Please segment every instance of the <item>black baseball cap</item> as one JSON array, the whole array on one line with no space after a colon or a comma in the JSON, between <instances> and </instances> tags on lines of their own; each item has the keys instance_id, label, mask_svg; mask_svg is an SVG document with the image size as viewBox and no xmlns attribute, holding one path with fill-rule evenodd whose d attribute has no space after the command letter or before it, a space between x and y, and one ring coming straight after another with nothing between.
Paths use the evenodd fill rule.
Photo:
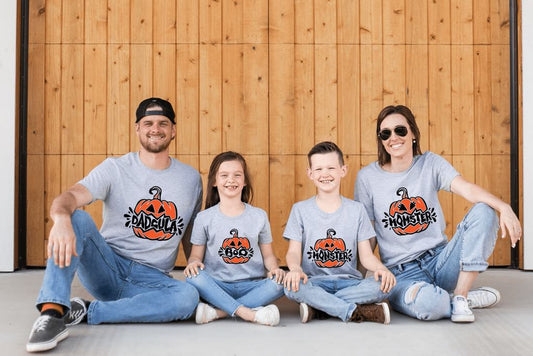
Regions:
<instances>
[{"instance_id":1,"label":"black baseball cap","mask_svg":"<svg viewBox=\"0 0 533 356\"><path fill-rule=\"evenodd\" d=\"M167 117L175 125L175 113L171 104L167 101L163 99L154 97L143 100L139 105L136 111L136 119L135 123L138 123L143 117L151 115L161 115ZM161 110L150 110L151 108L156 106L160 106Z\"/></svg>"}]
</instances>

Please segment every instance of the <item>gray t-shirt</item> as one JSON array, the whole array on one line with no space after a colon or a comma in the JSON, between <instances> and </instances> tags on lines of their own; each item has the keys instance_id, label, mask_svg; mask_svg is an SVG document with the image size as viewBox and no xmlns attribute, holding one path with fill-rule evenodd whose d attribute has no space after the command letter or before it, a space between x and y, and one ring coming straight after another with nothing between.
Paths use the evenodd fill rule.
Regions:
<instances>
[{"instance_id":1,"label":"gray t-shirt","mask_svg":"<svg viewBox=\"0 0 533 356\"><path fill-rule=\"evenodd\" d=\"M359 171L355 185L355 199L363 203L370 218L374 223L382 262L385 266L390 267L411 261L430 249L447 242L447 238L444 232L446 227L445 219L438 198L438 190L450 191L451 181L459 174L445 159L429 151L414 157L412 165L408 170L398 173L393 173L383 170L376 161Z\"/></svg>"},{"instance_id":2,"label":"gray t-shirt","mask_svg":"<svg viewBox=\"0 0 533 356\"><path fill-rule=\"evenodd\" d=\"M266 212L259 208L246 204L244 212L238 216L230 217L223 214L218 204L199 213L195 220L190 242L195 245L206 245L204 259L205 271L218 280L230 282L254 279L265 277L265 268L259 244L267 244L272 242L271 229Z\"/></svg>"},{"instance_id":3,"label":"gray t-shirt","mask_svg":"<svg viewBox=\"0 0 533 356\"><path fill-rule=\"evenodd\" d=\"M285 239L298 241L302 243L302 269L309 277L320 278L362 278L361 274L357 269L357 243L374 237L375 233L362 204L346 198L342 197L341 207L331 214L321 210L316 203L316 197L311 198L294 204L292 209L283 235Z\"/></svg>"},{"instance_id":4,"label":"gray t-shirt","mask_svg":"<svg viewBox=\"0 0 533 356\"><path fill-rule=\"evenodd\" d=\"M108 158L95 168L78 183L86 187L92 195L93 200L103 200L103 222L100 231L108 244L117 254L142 264L167 272L173 269L178 251L179 243L189 223L200 209L202 200L202 185L199 173L194 168L172 158L170 166L163 170L153 170L145 166L140 160L137 152L132 152L123 156Z\"/></svg>"}]
</instances>

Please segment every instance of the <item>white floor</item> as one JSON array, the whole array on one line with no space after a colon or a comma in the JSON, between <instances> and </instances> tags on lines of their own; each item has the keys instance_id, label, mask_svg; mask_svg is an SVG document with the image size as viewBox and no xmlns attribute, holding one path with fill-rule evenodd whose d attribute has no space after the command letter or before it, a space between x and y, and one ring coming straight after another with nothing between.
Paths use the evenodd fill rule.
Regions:
<instances>
[{"instance_id":1,"label":"white floor","mask_svg":"<svg viewBox=\"0 0 533 356\"><path fill-rule=\"evenodd\" d=\"M284 297L277 302L281 312L281 323L276 327L267 327L230 319L216 321L205 325L197 325L192 321L178 322L166 324L133 324L92 326L81 324L70 329L70 336L49 354L60 355L289 355L432 355L533 355L533 273L502 269L491 269L479 277L476 285L488 285L499 289L502 294L502 302L491 309L475 310L476 322L471 324L455 324L447 320L428 322L418 321L393 312L390 325L370 323L347 323L334 319L320 321L314 320L307 324L300 324L298 317L298 306ZM34 320L38 315L34 303L42 280L43 270L25 270L17 272L0 274L0 304L3 308L0 326L0 355L24 355L27 338ZM73 286L73 296L90 297L77 280ZM175 271L175 278L183 278L181 271Z\"/></svg>"}]
</instances>

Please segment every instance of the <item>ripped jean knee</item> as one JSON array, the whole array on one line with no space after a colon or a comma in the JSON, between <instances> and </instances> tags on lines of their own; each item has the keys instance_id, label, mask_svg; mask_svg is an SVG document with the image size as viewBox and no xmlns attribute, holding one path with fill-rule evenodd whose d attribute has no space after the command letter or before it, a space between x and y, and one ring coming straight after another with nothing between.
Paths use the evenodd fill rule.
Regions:
<instances>
[{"instance_id":1,"label":"ripped jean knee","mask_svg":"<svg viewBox=\"0 0 533 356\"><path fill-rule=\"evenodd\" d=\"M421 320L436 320L444 318L449 318L451 314L451 306L449 293L440 287L424 282L413 282L404 292L401 296L401 300L396 300L394 306L401 312Z\"/></svg>"}]
</instances>

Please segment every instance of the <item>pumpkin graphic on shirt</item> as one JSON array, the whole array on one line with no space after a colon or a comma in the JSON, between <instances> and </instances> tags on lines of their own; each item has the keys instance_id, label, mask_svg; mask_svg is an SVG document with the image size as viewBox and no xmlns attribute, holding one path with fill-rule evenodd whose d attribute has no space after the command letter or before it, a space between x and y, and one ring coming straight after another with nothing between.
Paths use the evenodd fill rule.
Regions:
<instances>
[{"instance_id":1,"label":"pumpkin graphic on shirt","mask_svg":"<svg viewBox=\"0 0 533 356\"><path fill-rule=\"evenodd\" d=\"M325 238L317 239L314 244L307 253L308 259L314 262L316 266L323 268L335 268L343 266L347 262L352 261L352 253L351 249L347 249L345 242L342 238L333 237L337 234L334 229L331 228L327 230Z\"/></svg>"},{"instance_id":2,"label":"pumpkin graphic on shirt","mask_svg":"<svg viewBox=\"0 0 533 356\"><path fill-rule=\"evenodd\" d=\"M139 238L157 241L165 241L171 239L176 233L181 234L184 227L183 219L178 216L178 211L176 206L172 201L161 200L162 189L158 186L154 186L150 188L149 193L153 195L151 199L142 199L138 201L134 208L130 207L128 213L123 215L126 218L125 227L132 227L134 235Z\"/></svg>"},{"instance_id":3,"label":"pumpkin graphic on shirt","mask_svg":"<svg viewBox=\"0 0 533 356\"><path fill-rule=\"evenodd\" d=\"M409 197L407 188L401 186L395 193L402 198L391 203L388 212L385 212L385 216L382 220L384 227L392 230L398 235L411 235L426 230L430 224L436 222L436 213L434 212L434 208L428 208L426 203L421 196Z\"/></svg>"},{"instance_id":4,"label":"pumpkin graphic on shirt","mask_svg":"<svg viewBox=\"0 0 533 356\"><path fill-rule=\"evenodd\" d=\"M218 251L218 254L226 264L243 264L249 261L254 255L254 251L252 247L250 247L250 240L246 237L239 237L237 229L231 229L230 232L231 237L224 239L221 246Z\"/></svg>"}]
</instances>

